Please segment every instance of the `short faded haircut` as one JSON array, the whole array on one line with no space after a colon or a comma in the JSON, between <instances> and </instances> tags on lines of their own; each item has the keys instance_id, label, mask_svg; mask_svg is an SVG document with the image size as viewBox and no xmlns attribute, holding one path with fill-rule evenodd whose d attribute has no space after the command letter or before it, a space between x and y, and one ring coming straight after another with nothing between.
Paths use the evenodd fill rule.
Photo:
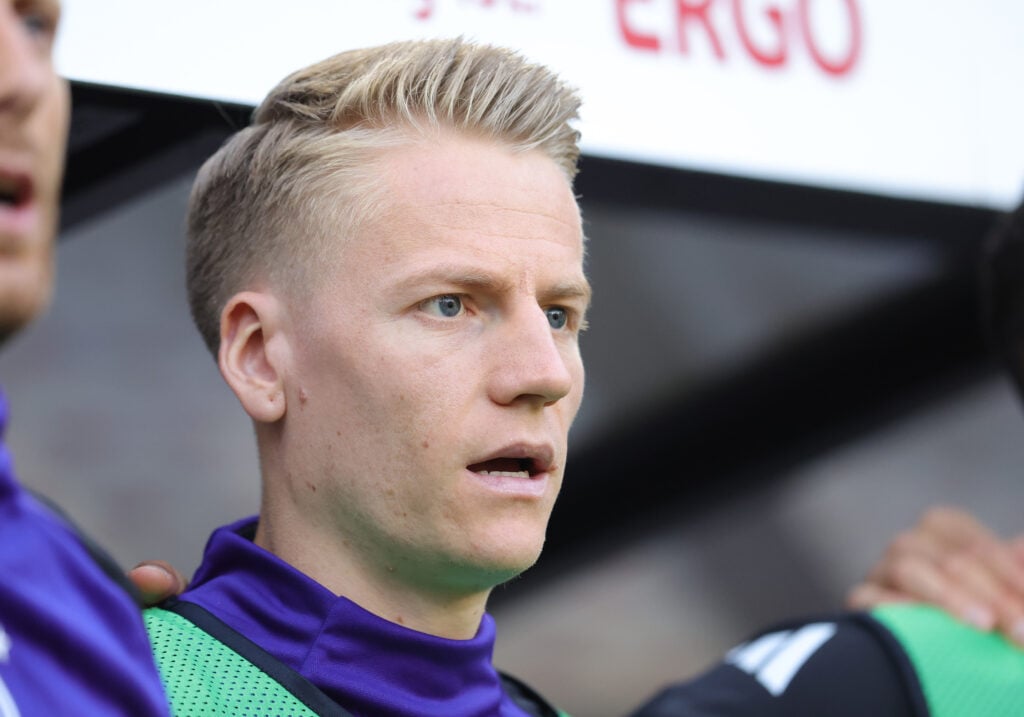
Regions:
<instances>
[{"instance_id":1,"label":"short faded haircut","mask_svg":"<svg viewBox=\"0 0 1024 717\"><path fill-rule=\"evenodd\" d=\"M511 50L454 39L402 42L344 52L291 74L275 87L255 111L252 124L231 137L202 167L192 189L187 220L187 287L192 316L208 348L216 355L219 347L220 314L230 297L242 290L268 284L301 292L315 280L314 270L335 255L330 250L380 209L383 196L375 160L387 149L451 133L492 141L518 152L539 150L554 161L571 183L577 171L579 133L570 124L578 117L579 99L576 92L545 67L531 63Z\"/></svg>"}]
</instances>

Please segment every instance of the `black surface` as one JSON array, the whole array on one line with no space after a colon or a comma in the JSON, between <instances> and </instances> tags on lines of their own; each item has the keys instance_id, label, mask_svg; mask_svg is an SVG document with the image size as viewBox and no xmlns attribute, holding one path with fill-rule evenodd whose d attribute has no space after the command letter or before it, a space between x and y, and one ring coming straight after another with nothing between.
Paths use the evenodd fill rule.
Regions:
<instances>
[{"instance_id":1,"label":"black surface","mask_svg":"<svg viewBox=\"0 0 1024 717\"><path fill-rule=\"evenodd\" d=\"M63 191L62 228L66 229L134 198L187 171L192 171L234 131L247 123L251 108L239 105L181 98L139 91L118 90L84 83L72 83L72 118Z\"/></svg>"}]
</instances>

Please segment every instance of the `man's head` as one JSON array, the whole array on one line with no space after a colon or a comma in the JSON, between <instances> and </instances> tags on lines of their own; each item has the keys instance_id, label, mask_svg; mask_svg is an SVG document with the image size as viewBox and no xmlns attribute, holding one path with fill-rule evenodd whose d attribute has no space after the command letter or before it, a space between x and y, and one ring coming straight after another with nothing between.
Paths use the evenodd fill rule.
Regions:
<instances>
[{"instance_id":1,"label":"man's head","mask_svg":"<svg viewBox=\"0 0 1024 717\"><path fill-rule=\"evenodd\" d=\"M521 152L535 147L559 165L570 182L576 173L578 133L568 123L577 117L579 98L552 73L508 50L454 41L405 42L345 52L293 73L272 90L255 112L252 125L236 134L202 169L194 186L189 214L188 288L191 311L207 346L216 354L220 330L220 313L229 296L254 281L278 277L291 286L316 279L308 271L331 259L347 235L376 211L387 198L372 161L389 148L429 140L444 130L487 139Z\"/></svg>"},{"instance_id":2,"label":"man's head","mask_svg":"<svg viewBox=\"0 0 1024 717\"><path fill-rule=\"evenodd\" d=\"M571 186L578 151L572 121L578 100L553 74L505 50L441 41L399 44L337 56L287 78L258 109L254 127L245 130L208 162L197 181L190 218L189 280L193 312L230 385L256 424L264 478L264 506L257 540L340 592L384 614L391 595L415 592L443 601L486 591L529 566L537 557L564 468L567 434L582 397L583 371L577 343L590 293L584 274L582 225Z\"/></svg>"},{"instance_id":3,"label":"man's head","mask_svg":"<svg viewBox=\"0 0 1024 717\"><path fill-rule=\"evenodd\" d=\"M53 276L53 248L56 232L69 110L67 84L56 75L52 62L52 51L60 9L59 2L42 0L0 0L0 341L4 340L39 313L51 296Z\"/></svg>"}]
</instances>

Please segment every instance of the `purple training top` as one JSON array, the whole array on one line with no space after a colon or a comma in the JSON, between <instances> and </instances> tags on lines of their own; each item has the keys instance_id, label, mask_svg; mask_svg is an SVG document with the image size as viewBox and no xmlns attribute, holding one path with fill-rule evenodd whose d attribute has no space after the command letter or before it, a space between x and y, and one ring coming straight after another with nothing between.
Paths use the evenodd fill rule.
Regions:
<instances>
[{"instance_id":1,"label":"purple training top","mask_svg":"<svg viewBox=\"0 0 1024 717\"><path fill-rule=\"evenodd\" d=\"M0 717L24 717L69 715L150 717L169 715L166 700L153 660L139 609L128 594L105 574L84 547L73 528L24 490L14 478L11 455L3 440L8 414L7 402L0 393Z\"/></svg>"},{"instance_id":2,"label":"purple training top","mask_svg":"<svg viewBox=\"0 0 1024 717\"><path fill-rule=\"evenodd\" d=\"M485 614L477 635L469 640L450 640L418 632L373 615L351 601L335 594L243 536L251 535L257 518L248 518L215 531L208 542L203 561L182 600L197 604L311 681L337 703L358 717L414 715L418 717L484 716L521 717L525 715L503 691L492 658L496 630L493 619Z\"/></svg>"}]
</instances>

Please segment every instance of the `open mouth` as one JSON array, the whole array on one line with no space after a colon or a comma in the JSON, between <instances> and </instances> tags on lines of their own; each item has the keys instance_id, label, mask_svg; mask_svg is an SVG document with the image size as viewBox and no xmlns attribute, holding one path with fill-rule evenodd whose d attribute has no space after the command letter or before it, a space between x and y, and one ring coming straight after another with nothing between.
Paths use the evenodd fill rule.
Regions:
<instances>
[{"instance_id":1,"label":"open mouth","mask_svg":"<svg viewBox=\"0 0 1024 717\"><path fill-rule=\"evenodd\" d=\"M506 477L531 478L542 472L536 461L532 458L512 458L501 457L468 466L468 470L483 475Z\"/></svg>"},{"instance_id":2,"label":"open mouth","mask_svg":"<svg viewBox=\"0 0 1024 717\"><path fill-rule=\"evenodd\" d=\"M24 206L29 200L31 196L31 184L27 178L0 172L0 207L17 208Z\"/></svg>"}]
</instances>

